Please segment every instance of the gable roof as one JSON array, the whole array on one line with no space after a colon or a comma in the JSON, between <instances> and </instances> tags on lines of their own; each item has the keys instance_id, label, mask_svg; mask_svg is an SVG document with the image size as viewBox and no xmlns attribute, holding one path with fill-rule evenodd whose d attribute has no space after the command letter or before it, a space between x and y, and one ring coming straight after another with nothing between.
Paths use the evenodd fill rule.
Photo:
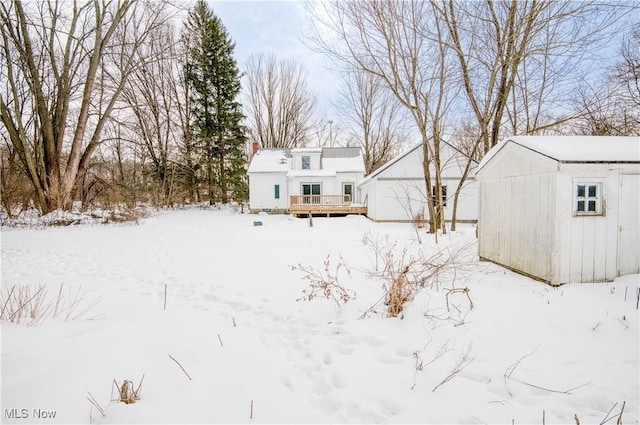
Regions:
<instances>
[{"instance_id":1,"label":"gable roof","mask_svg":"<svg viewBox=\"0 0 640 425\"><path fill-rule=\"evenodd\" d=\"M476 171L480 171L491 159L509 143L515 144L557 161L565 163L640 163L640 137L589 136L513 136L503 140L495 146L485 155Z\"/></svg>"},{"instance_id":2,"label":"gable roof","mask_svg":"<svg viewBox=\"0 0 640 425\"><path fill-rule=\"evenodd\" d=\"M336 172L348 172L365 173L365 166L361 148L357 147L330 147L321 148L317 147L315 148L296 148L292 149L282 148L272 148L260 149L253 157L249 166L247 173L264 173L277 172L286 173L289 175L335 175ZM292 170L292 159L294 154L303 154L306 153L320 153L322 170Z\"/></svg>"},{"instance_id":3,"label":"gable roof","mask_svg":"<svg viewBox=\"0 0 640 425\"><path fill-rule=\"evenodd\" d=\"M251 160L248 168L247 173L274 172L287 172L291 167L291 149L267 148L269 149L261 149L257 151Z\"/></svg>"},{"instance_id":4,"label":"gable roof","mask_svg":"<svg viewBox=\"0 0 640 425\"><path fill-rule=\"evenodd\" d=\"M358 186L360 186L373 179L390 167L409 155L418 148L422 147L422 143L419 143L384 164L372 173L363 179Z\"/></svg>"},{"instance_id":5,"label":"gable roof","mask_svg":"<svg viewBox=\"0 0 640 425\"><path fill-rule=\"evenodd\" d=\"M422 147L422 142L420 142L394 158L387 162L370 174L357 185L362 186L371 180L378 176L386 170L412 153L417 149ZM446 141L441 139L441 143L443 143L449 146L457 152L461 154L466 157L468 156L459 149L450 143ZM477 163L479 161L474 160L472 160Z\"/></svg>"}]
</instances>

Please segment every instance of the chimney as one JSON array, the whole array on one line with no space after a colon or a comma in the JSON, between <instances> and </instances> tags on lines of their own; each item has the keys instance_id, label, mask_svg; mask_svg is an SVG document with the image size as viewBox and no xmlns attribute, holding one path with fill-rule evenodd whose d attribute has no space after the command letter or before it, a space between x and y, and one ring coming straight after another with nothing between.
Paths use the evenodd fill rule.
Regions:
<instances>
[{"instance_id":1,"label":"chimney","mask_svg":"<svg viewBox=\"0 0 640 425\"><path fill-rule=\"evenodd\" d=\"M257 142L253 142L252 145L252 156L256 154L259 149L259 143Z\"/></svg>"}]
</instances>

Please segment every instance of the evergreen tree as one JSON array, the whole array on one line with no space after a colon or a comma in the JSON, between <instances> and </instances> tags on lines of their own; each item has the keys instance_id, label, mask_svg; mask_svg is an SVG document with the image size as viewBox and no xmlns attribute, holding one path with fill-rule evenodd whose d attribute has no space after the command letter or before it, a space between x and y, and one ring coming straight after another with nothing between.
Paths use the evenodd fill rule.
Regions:
<instances>
[{"instance_id":1,"label":"evergreen tree","mask_svg":"<svg viewBox=\"0 0 640 425\"><path fill-rule=\"evenodd\" d=\"M244 178L246 171L246 157L243 148L246 142L245 128L241 123L244 117L241 111L241 105L236 99L240 91L240 74L233 53L235 46L221 21L212 11L203 0L199 0L190 12L183 35L188 51L185 67L185 78L190 91L190 103L192 111L191 135L195 151L199 153L201 178L205 181L210 204L218 199L225 203L229 201L229 193L235 199L244 200L246 191L243 187L246 183Z\"/></svg>"}]
</instances>

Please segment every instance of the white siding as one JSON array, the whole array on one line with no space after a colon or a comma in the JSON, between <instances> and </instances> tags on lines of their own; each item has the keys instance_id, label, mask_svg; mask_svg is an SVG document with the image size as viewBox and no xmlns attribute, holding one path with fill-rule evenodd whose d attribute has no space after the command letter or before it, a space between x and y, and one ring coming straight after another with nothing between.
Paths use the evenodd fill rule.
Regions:
<instances>
[{"instance_id":1,"label":"white siding","mask_svg":"<svg viewBox=\"0 0 640 425\"><path fill-rule=\"evenodd\" d=\"M314 176L300 177L299 176L289 179L290 195L302 195L302 184L310 184L317 183L321 184L321 194L333 194L333 190L335 183L335 177L329 176Z\"/></svg>"},{"instance_id":2,"label":"white siding","mask_svg":"<svg viewBox=\"0 0 640 425\"><path fill-rule=\"evenodd\" d=\"M363 173L348 173L337 173L336 177L334 181L334 192L326 194L343 194L343 183L353 183L352 203L360 203L363 201L360 197L357 188L357 186L363 178Z\"/></svg>"},{"instance_id":3,"label":"white siding","mask_svg":"<svg viewBox=\"0 0 640 425\"><path fill-rule=\"evenodd\" d=\"M479 172L483 179L500 178L505 177L526 175L557 171L558 167L558 162L550 158L546 157L519 145L511 144L505 144L493 157L490 162L491 166L484 168Z\"/></svg>"},{"instance_id":4,"label":"white siding","mask_svg":"<svg viewBox=\"0 0 640 425\"><path fill-rule=\"evenodd\" d=\"M479 256L484 258L545 280L552 280L555 259L554 252L554 243L555 177L552 173L539 175L512 177L486 180L482 179L479 184L479 238L478 242Z\"/></svg>"},{"instance_id":5,"label":"white siding","mask_svg":"<svg viewBox=\"0 0 640 425\"><path fill-rule=\"evenodd\" d=\"M336 173L336 176L297 176L289 178L290 195L302 195L301 185L307 183L321 183L321 194L326 195L337 195L342 194L342 187L343 183L354 183L354 195L357 198L352 201L358 203L356 187L362 178L362 173Z\"/></svg>"},{"instance_id":6,"label":"white siding","mask_svg":"<svg viewBox=\"0 0 640 425\"><path fill-rule=\"evenodd\" d=\"M249 179L249 205L251 210L281 210L288 209L289 201L289 197L287 181L286 177L284 173L252 173ZM275 185L280 185L280 195L279 199L275 199Z\"/></svg>"},{"instance_id":7,"label":"white siding","mask_svg":"<svg viewBox=\"0 0 640 425\"><path fill-rule=\"evenodd\" d=\"M302 170L302 157L306 156L310 157L310 170L321 170L321 155L320 151L316 152L309 152L294 152L292 155L292 170Z\"/></svg>"},{"instance_id":8,"label":"white siding","mask_svg":"<svg viewBox=\"0 0 640 425\"><path fill-rule=\"evenodd\" d=\"M361 199L368 195L368 217L377 221L408 221L422 210L428 219L427 193L431 194L431 190L426 191L424 179L386 179L380 178L372 181L362 188ZM466 221L477 221L477 184L473 179L463 185L458 201L457 220ZM447 185L447 201L444 210L446 220L452 219L455 192L460 180L452 179L443 180L443 185Z\"/></svg>"},{"instance_id":9,"label":"white siding","mask_svg":"<svg viewBox=\"0 0 640 425\"><path fill-rule=\"evenodd\" d=\"M640 202L639 198L640 190L640 174L622 174L621 179L620 212L620 236L618 246L618 274L624 274L640 273Z\"/></svg>"},{"instance_id":10,"label":"white siding","mask_svg":"<svg viewBox=\"0 0 640 425\"><path fill-rule=\"evenodd\" d=\"M623 273L637 273L640 267L639 192L639 165L630 163L561 163L527 148L513 144L505 144L488 162L484 163L477 177L479 184L479 231L478 250L481 257L555 284L574 282L594 282L609 281ZM578 183L598 183L603 209L600 215L579 215L575 213L576 187Z\"/></svg>"},{"instance_id":11,"label":"white siding","mask_svg":"<svg viewBox=\"0 0 640 425\"><path fill-rule=\"evenodd\" d=\"M638 240L621 241L621 219L629 224L637 236L638 229L638 191L632 191L625 199L621 199L621 186L623 182L623 172L639 168L631 164L568 164L562 166L561 185L558 195L562 206L557 210L560 232L557 244L560 250L561 266L557 275L556 283L579 282L596 282L611 281L620 274L631 273L620 268L619 259L638 258ZM575 216L574 211L574 194L576 182L589 182L601 183L604 206L604 215L592 216ZM626 217L626 211L635 215L635 220ZM618 250L623 246L627 247L623 252ZM639 264L636 259L636 269Z\"/></svg>"},{"instance_id":12,"label":"white siding","mask_svg":"<svg viewBox=\"0 0 640 425\"><path fill-rule=\"evenodd\" d=\"M376 194L375 198L376 202L375 212L368 212L368 216L372 219L378 221L409 221L422 211L428 217L425 195L425 185L424 180L414 180L410 179L402 180L386 180L378 179L373 185Z\"/></svg>"},{"instance_id":13,"label":"white siding","mask_svg":"<svg viewBox=\"0 0 640 425\"><path fill-rule=\"evenodd\" d=\"M431 200L431 187L427 190L425 186L423 167L423 155L422 146L417 146L405 155L383 167L382 172L376 173L359 188L362 201L367 200L368 217L376 221L408 221L422 210L428 220L428 207L426 202ZM454 196L464 169L466 158L448 144L443 144L441 155L442 167L442 183L447 186L447 201L444 211L446 220L451 220L454 202ZM471 176L462 188L458 201L457 220L466 221L477 221L477 184ZM430 171L435 175L435 168Z\"/></svg>"}]
</instances>

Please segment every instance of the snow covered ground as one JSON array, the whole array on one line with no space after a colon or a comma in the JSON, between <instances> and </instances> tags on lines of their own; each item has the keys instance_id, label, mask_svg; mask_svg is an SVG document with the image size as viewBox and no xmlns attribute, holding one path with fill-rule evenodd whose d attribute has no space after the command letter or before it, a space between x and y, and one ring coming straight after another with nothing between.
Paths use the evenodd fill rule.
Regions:
<instances>
[{"instance_id":1,"label":"snow covered ground","mask_svg":"<svg viewBox=\"0 0 640 425\"><path fill-rule=\"evenodd\" d=\"M413 228L406 224L375 224L362 217L314 218L312 228L305 219L237 214L229 210L190 210L161 212L136 224L84 225L44 228L2 228L2 295L14 285L45 285L53 297L64 282L63 290L81 291L84 305L100 300L81 320L51 319L32 327L2 322L1 423L10 423L498 423L577 423L617 423L624 403L623 424L639 422L639 329L636 293L640 285L638 274L602 284L569 284L556 289L475 258L475 227L462 225L459 231L442 237L437 249L430 235L422 235L423 243L418 246ZM382 297L382 282L366 274L376 266L371 241L386 239L414 252L469 246L453 279L443 279L435 288L423 291L398 318L386 318L383 309L359 318ZM341 284L356 292L356 298L340 308L330 300L297 301L308 284L300 270L291 271L294 264L321 270L328 254L333 272L341 254L352 274L339 274ZM144 375L139 401L134 404L112 403L114 381L132 380L136 387ZM449 314L445 294L452 288L468 288L474 309L463 293L451 293ZM103 417L87 399L89 392L104 410Z\"/></svg>"}]
</instances>

